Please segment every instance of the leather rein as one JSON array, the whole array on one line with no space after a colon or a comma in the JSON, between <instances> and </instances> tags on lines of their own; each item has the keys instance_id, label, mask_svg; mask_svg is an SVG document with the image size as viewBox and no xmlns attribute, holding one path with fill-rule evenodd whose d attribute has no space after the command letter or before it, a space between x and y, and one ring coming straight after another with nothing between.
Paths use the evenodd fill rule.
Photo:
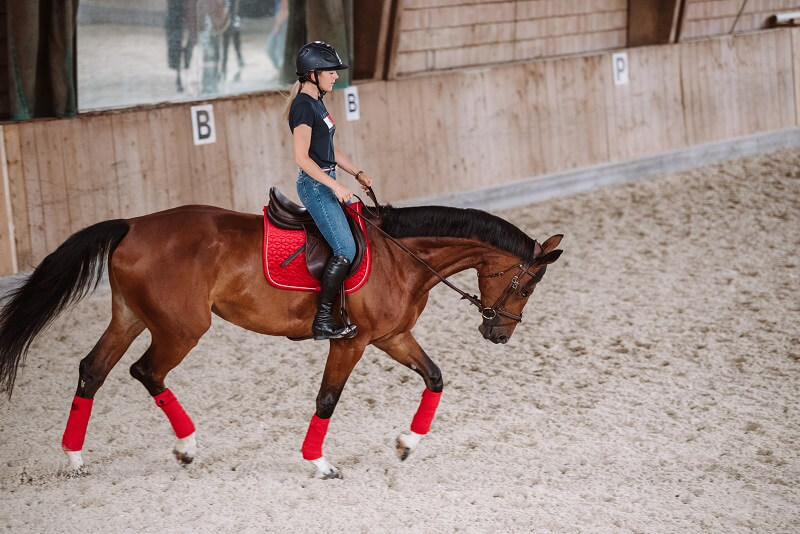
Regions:
<instances>
[{"instance_id":1,"label":"leather rein","mask_svg":"<svg viewBox=\"0 0 800 534\"><path fill-rule=\"evenodd\" d=\"M497 322L498 315L506 317L516 322L521 322L522 314L515 314L502 308L507 299L518 289L521 277L525 274L531 275L531 281L523 288L522 293L529 292L534 283L536 275L530 271L531 261L524 261L492 274L486 275L477 274L479 278L491 278L501 276L511 271L515 268L519 269L510 282L501 296L490 307L484 306L477 295L470 295L453 284L427 263L399 241L387 233L376 224L346 204L342 204L352 213L374 228L390 241L396 245L435 275L443 283L461 295L461 300L466 300L477 307L488 326L494 326ZM372 188L368 186L366 193L375 205L377 215L368 207L358 195L354 195L374 217L380 216L380 206Z\"/></svg>"}]
</instances>

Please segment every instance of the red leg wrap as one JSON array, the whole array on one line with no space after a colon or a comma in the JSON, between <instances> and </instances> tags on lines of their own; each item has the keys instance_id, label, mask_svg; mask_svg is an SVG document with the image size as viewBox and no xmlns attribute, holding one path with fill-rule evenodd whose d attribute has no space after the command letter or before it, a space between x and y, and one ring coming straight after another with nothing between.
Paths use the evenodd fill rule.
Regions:
<instances>
[{"instance_id":1,"label":"red leg wrap","mask_svg":"<svg viewBox=\"0 0 800 534\"><path fill-rule=\"evenodd\" d=\"M309 427L302 446L302 455L305 460L315 460L322 457L322 445L327 432L330 419L321 419L315 413L310 422Z\"/></svg>"},{"instance_id":2,"label":"red leg wrap","mask_svg":"<svg viewBox=\"0 0 800 534\"><path fill-rule=\"evenodd\" d=\"M192 421L169 388L164 391L160 394L153 397L157 406L161 408L169 420L175 432L176 436L180 439L184 438L195 432L195 427Z\"/></svg>"},{"instance_id":3,"label":"red leg wrap","mask_svg":"<svg viewBox=\"0 0 800 534\"><path fill-rule=\"evenodd\" d=\"M435 392L425 389L423 392L419 407L411 423L411 430L418 434L427 434L429 430L440 400L441 392Z\"/></svg>"},{"instance_id":4,"label":"red leg wrap","mask_svg":"<svg viewBox=\"0 0 800 534\"><path fill-rule=\"evenodd\" d=\"M72 403L70 412L65 431L62 440L62 449L66 451L80 451L83 447L89 419L92 411L93 399L88 399L75 396Z\"/></svg>"}]
</instances>

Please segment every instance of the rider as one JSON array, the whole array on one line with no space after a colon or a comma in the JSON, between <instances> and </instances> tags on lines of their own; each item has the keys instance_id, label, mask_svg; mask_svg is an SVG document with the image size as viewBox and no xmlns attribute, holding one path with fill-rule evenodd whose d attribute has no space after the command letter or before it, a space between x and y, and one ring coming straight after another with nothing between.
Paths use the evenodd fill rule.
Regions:
<instances>
[{"instance_id":1,"label":"rider","mask_svg":"<svg viewBox=\"0 0 800 534\"><path fill-rule=\"evenodd\" d=\"M354 194L336 179L335 169L337 165L346 172L354 176L366 191L373 181L333 144L335 125L322 100L326 92L331 91L338 76L337 70L347 69L333 47L322 41L314 41L301 47L296 57L296 70L298 80L291 89L285 114L292 132L294 156L299 169L296 187L300 199L317 224L320 231L333 250L333 255L326 267L321 283L317 310L312 327L314 339L333 339L354 337L357 333L355 325L342 326L333 319L331 312L334 301L355 257L356 246L340 202L349 202Z\"/></svg>"}]
</instances>

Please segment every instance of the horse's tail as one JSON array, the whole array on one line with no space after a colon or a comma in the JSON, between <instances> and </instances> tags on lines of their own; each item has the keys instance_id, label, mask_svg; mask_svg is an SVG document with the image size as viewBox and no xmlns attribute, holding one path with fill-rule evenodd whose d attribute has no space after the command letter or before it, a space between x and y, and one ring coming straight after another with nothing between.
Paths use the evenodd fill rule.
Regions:
<instances>
[{"instance_id":1,"label":"horse's tail","mask_svg":"<svg viewBox=\"0 0 800 534\"><path fill-rule=\"evenodd\" d=\"M111 254L130 229L128 222L122 219L103 221L84 229L72 235L57 249L45 258L29 277L23 285L11 291L7 297L7 302L0 312L0 390L6 391L10 399L20 362L24 359L30 345L38 333L52 322L60 312L96 288L104 271L107 256Z\"/></svg>"}]
</instances>

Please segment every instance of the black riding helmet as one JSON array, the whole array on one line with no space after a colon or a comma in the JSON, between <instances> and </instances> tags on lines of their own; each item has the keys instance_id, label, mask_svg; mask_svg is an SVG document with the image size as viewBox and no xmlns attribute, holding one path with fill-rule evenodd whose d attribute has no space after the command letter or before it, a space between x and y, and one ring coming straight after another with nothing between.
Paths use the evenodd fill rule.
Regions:
<instances>
[{"instance_id":1,"label":"black riding helmet","mask_svg":"<svg viewBox=\"0 0 800 534\"><path fill-rule=\"evenodd\" d=\"M322 41L315 41L307 44L300 48L297 54L296 61L296 72L299 77L305 76L310 72L326 70L341 70L349 68L343 64L339 56L333 47Z\"/></svg>"},{"instance_id":2,"label":"black riding helmet","mask_svg":"<svg viewBox=\"0 0 800 534\"><path fill-rule=\"evenodd\" d=\"M316 80L311 79L310 72L318 73L319 71L340 70L346 69L349 67L343 64L339 56L333 47L322 41L314 41L303 46L298 52L296 60L296 65L297 73L300 82L309 82L317 86L321 99L326 93L319 86L317 73Z\"/></svg>"}]
</instances>

